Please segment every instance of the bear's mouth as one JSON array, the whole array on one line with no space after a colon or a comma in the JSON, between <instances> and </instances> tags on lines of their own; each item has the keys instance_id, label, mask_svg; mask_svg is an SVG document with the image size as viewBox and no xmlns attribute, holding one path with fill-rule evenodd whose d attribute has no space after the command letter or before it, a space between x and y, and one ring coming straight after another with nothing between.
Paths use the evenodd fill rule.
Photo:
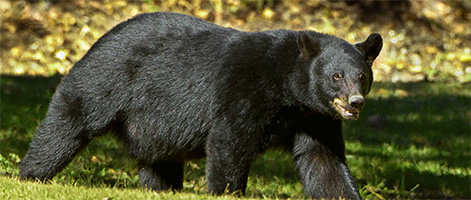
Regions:
<instances>
[{"instance_id":1,"label":"bear's mouth","mask_svg":"<svg viewBox=\"0 0 471 200\"><path fill-rule=\"evenodd\" d=\"M358 119L359 115L359 114L361 110L352 108L348 106L347 101L336 97L332 103L333 106L340 115L345 119L350 120L354 120Z\"/></svg>"}]
</instances>

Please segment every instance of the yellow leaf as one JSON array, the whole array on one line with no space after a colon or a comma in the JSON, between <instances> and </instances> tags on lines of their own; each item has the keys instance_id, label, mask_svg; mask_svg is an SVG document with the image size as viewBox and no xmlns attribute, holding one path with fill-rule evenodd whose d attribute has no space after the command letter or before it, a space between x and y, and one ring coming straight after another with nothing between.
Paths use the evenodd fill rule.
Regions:
<instances>
[{"instance_id":1,"label":"yellow leaf","mask_svg":"<svg viewBox=\"0 0 471 200\"><path fill-rule=\"evenodd\" d=\"M470 62L471 60L471 54L461 54L459 57L459 61L462 62Z\"/></svg>"},{"instance_id":2,"label":"yellow leaf","mask_svg":"<svg viewBox=\"0 0 471 200\"><path fill-rule=\"evenodd\" d=\"M264 9L262 14L263 18L270 20L274 17L275 13L274 11L269 8L266 8Z\"/></svg>"},{"instance_id":3,"label":"yellow leaf","mask_svg":"<svg viewBox=\"0 0 471 200\"><path fill-rule=\"evenodd\" d=\"M122 0L120 1L114 1L114 5L118 7L123 7L127 6L127 2Z\"/></svg>"},{"instance_id":4,"label":"yellow leaf","mask_svg":"<svg viewBox=\"0 0 471 200\"><path fill-rule=\"evenodd\" d=\"M295 14L297 14L301 12L301 8L299 6L295 5L294 5L290 7L290 11Z\"/></svg>"},{"instance_id":5,"label":"yellow leaf","mask_svg":"<svg viewBox=\"0 0 471 200\"><path fill-rule=\"evenodd\" d=\"M0 10L3 12L9 9L11 9L12 5L11 6L12 2L8 1L0 1Z\"/></svg>"},{"instance_id":6,"label":"yellow leaf","mask_svg":"<svg viewBox=\"0 0 471 200\"><path fill-rule=\"evenodd\" d=\"M420 65L422 62L421 56L418 54L414 54L416 53L412 54L410 58L413 65Z\"/></svg>"},{"instance_id":7,"label":"yellow leaf","mask_svg":"<svg viewBox=\"0 0 471 200\"><path fill-rule=\"evenodd\" d=\"M396 68L400 70L404 68L406 65L405 61L403 60L399 60L401 61L397 62Z\"/></svg>"},{"instance_id":8,"label":"yellow leaf","mask_svg":"<svg viewBox=\"0 0 471 200\"><path fill-rule=\"evenodd\" d=\"M209 12L206 10L199 10L197 11L196 11L195 15L200 18L205 19L207 19L209 15Z\"/></svg>"},{"instance_id":9,"label":"yellow leaf","mask_svg":"<svg viewBox=\"0 0 471 200\"><path fill-rule=\"evenodd\" d=\"M106 4L105 7L108 15L109 15L113 14L114 8L113 10L113 5L109 4Z\"/></svg>"},{"instance_id":10,"label":"yellow leaf","mask_svg":"<svg viewBox=\"0 0 471 200\"><path fill-rule=\"evenodd\" d=\"M349 41L355 41L357 37L357 34L353 32L349 33L348 33L347 37Z\"/></svg>"},{"instance_id":11,"label":"yellow leaf","mask_svg":"<svg viewBox=\"0 0 471 200\"><path fill-rule=\"evenodd\" d=\"M433 54L438 52L438 49L434 46L427 46L426 48L426 52L430 54Z\"/></svg>"},{"instance_id":12,"label":"yellow leaf","mask_svg":"<svg viewBox=\"0 0 471 200\"><path fill-rule=\"evenodd\" d=\"M89 34L90 30L89 26L85 25L84 26L81 31L80 34L80 35L85 36L88 32Z\"/></svg>"},{"instance_id":13,"label":"yellow leaf","mask_svg":"<svg viewBox=\"0 0 471 200\"><path fill-rule=\"evenodd\" d=\"M68 25L72 25L76 23L77 22L76 18L72 13L66 12L67 13L63 14L62 19L62 23Z\"/></svg>"},{"instance_id":14,"label":"yellow leaf","mask_svg":"<svg viewBox=\"0 0 471 200\"><path fill-rule=\"evenodd\" d=\"M454 53L447 53L449 54L445 54L447 55L445 56L447 60L454 60L456 58L456 54Z\"/></svg>"},{"instance_id":15,"label":"yellow leaf","mask_svg":"<svg viewBox=\"0 0 471 200\"><path fill-rule=\"evenodd\" d=\"M62 45L64 41L63 36L55 35L49 35L45 37L45 42L49 45L55 47L60 46Z\"/></svg>"},{"instance_id":16,"label":"yellow leaf","mask_svg":"<svg viewBox=\"0 0 471 200\"><path fill-rule=\"evenodd\" d=\"M418 73L422 72L422 66L418 65L414 65L416 66L411 66L409 67L409 71L414 73Z\"/></svg>"},{"instance_id":17,"label":"yellow leaf","mask_svg":"<svg viewBox=\"0 0 471 200\"><path fill-rule=\"evenodd\" d=\"M20 75L25 73L25 70L23 66L15 66L14 69L14 73Z\"/></svg>"},{"instance_id":18,"label":"yellow leaf","mask_svg":"<svg viewBox=\"0 0 471 200\"><path fill-rule=\"evenodd\" d=\"M134 16L138 14L139 14L140 10L139 9L136 5L130 5L125 8L129 9L129 14L130 16Z\"/></svg>"},{"instance_id":19,"label":"yellow leaf","mask_svg":"<svg viewBox=\"0 0 471 200\"><path fill-rule=\"evenodd\" d=\"M109 174L115 174L115 170L111 168L109 168L108 171Z\"/></svg>"},{"instance_id":20,"label":"yellow leaf","mask_svg":"<svg viewBox=\"0 0 471 200\"><path fill-rule=\"evenodd\" d=\"M181 1L178 1L178 5L181 6L188 8L189 8L191 4L188 2L183 0L179 0Z\"/></svg>"},{"instance_id":21,"label":"yellow leaf","mask_svg":"<svg viewBox=\"0 0 471 200\"><path fill-rule=\"evenodd\" d=\"M38 51L32 55L32 59L33 59L42 63L46 63L46 60L43 54L39 51Z\"/></svg>"},{"instance_id":22,"label":"yellow leaf","mask_svg":"<svg viewBox=\"0 0 471 200\"><path fill-rule=\"evenodd\" d=\"M77 40L75 43L78 48L83 51L85 51L89 49L90 49L90 44L84 40Z\"/></svg>"},{"instance_id":23,"label":"yellow leaf","mask_svg":"<svg viewBox=\"0 0 471 200\"><path fill-rule=\"evenodd\" d=\"M377 94L382 95L389 95L390 92L387 90L383 88L379 88L376 92Z\"/></svg>"},{"instance_id":24,"label":"yellow leaf","mask_svg":"<svg viewBox=\"0 0 471 200\"><path fill-rule=\"evenodd\" d=\"M67 51L69 50L60 50L55 53L55 58L56 58L63 61L65 60L69 52Z\"/></svg>"},{"instance_id":25,"label":"yellow leaf","mask_svg":"<svg viewBox=\"0 0 471 200\"><path fill-rule=\"evenodd\" d=\"M407 97L408 96L408 92L404 90L400 89L396 89L395 92L396 95L400 97Z\"/></svg>"},{"instance_id":26,"label":"yellow leaf","mask_svg":"<svg viewBox=\"0 0 471 200\"><path fill-rule=\"evenodd\" d=\"M92 156L91 161L97 163L95 162L100 162L100 159L95 156Z\"/></svg>"},{"instance_id":27,"label":"yellow leaf","mask_svg":"<svg viewBox=\"0 0 471 200\"><path fill-rule=\"evenodd\" d=\"M19 58L20 57L22 52L23 52L23 48L19 46L15 46L17 47L13 47L10 51L11 55L16 58Z\"/></svg>"}]
</instances>

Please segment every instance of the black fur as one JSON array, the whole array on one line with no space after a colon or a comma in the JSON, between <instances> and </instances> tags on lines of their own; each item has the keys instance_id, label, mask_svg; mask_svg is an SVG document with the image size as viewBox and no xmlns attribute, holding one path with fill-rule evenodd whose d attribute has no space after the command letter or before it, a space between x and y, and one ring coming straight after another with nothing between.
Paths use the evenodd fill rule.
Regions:
<instances>
[{"instance_id":1,"label":"black fur","mask_svg":"<svg viewBox=\"0 0 471 200\"><path fill-rule=\"evenodd\" d=\"M207 156L207 175L209 191L219 195L227 189L231 192L244 193L251 162L268 148L279 147L287 149L292 152L307 195L314 197L344 197L356 200L360 197L346 164L344 142L342 136L340 116L353 120L359 110L343 103L353 94L365 96L371 88L372 80L371 64L379 53L382 43L379 34L373 34L365 42L353 45L335 37L310 31L302 32L279 30L259 32L244 32L218 26L193 17L172 13L152 13L139 15L118 25L97 41L83 58L75 64L54 95L45 119L40 124L27 154L20 164L20 174L23 179L31 178L50 179L69 163L73 157L93 139L111 130L125 143L141 168L140 173L141 184L155 190L182 189L184 161Z\"/></svg>"}]
</instances>

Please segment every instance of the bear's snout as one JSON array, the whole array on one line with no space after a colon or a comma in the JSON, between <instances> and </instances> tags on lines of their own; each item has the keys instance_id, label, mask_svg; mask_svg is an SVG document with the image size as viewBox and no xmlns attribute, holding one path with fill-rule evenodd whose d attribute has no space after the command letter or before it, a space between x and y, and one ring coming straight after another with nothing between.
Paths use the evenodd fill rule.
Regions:
<instances>
[{"instance_id":1,"label":"bear's snout","mask_svg":"<svg viewBox=\"0 0 471 200\"><path fill-rule=\"evenodd\" d=\"M348 103L350 106L351 107L355 109L362 110L363 107L365 102L364 101L364 97L361 95L354 95L348 98Z\"/></svg>"},{"instance_id":2,"label":"bear's snout","mask_svg":"<svg viewBox=\"0 0 471 200\"><path fill-rule=\"evenodd\" d=\"M331 103L333 106L341 116L345 119L350 120L354 120L358 119L360 113L364 105L364 99L362 95L354 95L347 98L335 98Z\"/></svg>"}]
</instances>

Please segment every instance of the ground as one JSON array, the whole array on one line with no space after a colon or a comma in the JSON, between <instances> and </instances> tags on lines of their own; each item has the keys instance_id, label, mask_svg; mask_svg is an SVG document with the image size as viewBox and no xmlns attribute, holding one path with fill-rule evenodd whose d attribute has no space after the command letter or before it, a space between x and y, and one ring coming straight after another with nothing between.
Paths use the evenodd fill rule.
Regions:
<instances>
[{"instance_id":1,"label":"ground","mask_svg":"<svg viewBox=\"0 0 471 200\"><path fill-rule=\"evenodd\" d=\"M469 122L471 118L470 102L471 96L471 85L455 83L375 83L370 95L366 100L366 106L358 121L344 123L347 153L347 162L363 197L406 198L470 198L470 189L469 177L471 172L469 144L471 143ZM2 182L11 182L13 189L19 185L23 188L28 188L30 183L18 183L18 161L24 156L39 121L44 117L50 98L61 78L60 76L46 77L11 76L1 75L0 130L0 174ZM96 193L104 188L139 189L138 170L134 162L130 159L120 143L108 135L93 141L81 154L76 157L70 165L53 179L56 185L64 184L66 188L80 186L91 188ZM294 170L293 162L288 154L276 151L271 151L259 158L252 167L247 192L248 197L260 198L265 197L269 198L282 197L298 198L303 197L301 185ZM204 159L187 163L185 173L184 193L199 193L204 194L207 190L204 175ZM25 195L41 195L35 191L19 190L11 190L2 186L0 196ZM49 190L51 194L61 191L60 186L34 185L33 186Z\"/></svg>"}]
</instances>

